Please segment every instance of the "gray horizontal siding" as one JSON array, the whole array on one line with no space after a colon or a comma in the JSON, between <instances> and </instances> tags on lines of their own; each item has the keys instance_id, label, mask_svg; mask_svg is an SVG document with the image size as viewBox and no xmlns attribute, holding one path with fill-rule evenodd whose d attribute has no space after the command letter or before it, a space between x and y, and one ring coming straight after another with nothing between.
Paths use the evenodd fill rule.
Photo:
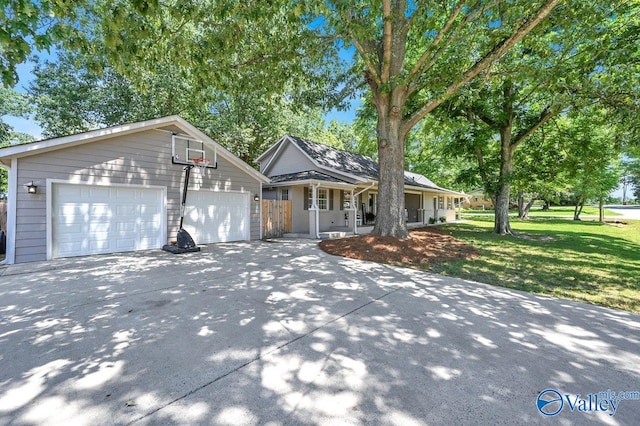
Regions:
<instances>
[{"instance_id":1,"label":"gray horizontal siding","mask_svg":"<svg viewBox=\"0 0 640 426\"><path fill-rule=\"evenodd\" d=\"M180 208L184 171L183 166L171 164L171 133L151 130L25 157L18 160L18 179L16 230L16 263L46 259L46 180L52 179L90 184L135 185L163 186L167 188L167 231L169 240L175 239L179 224ZM260 222L259 203L253 202L253 194L260 194L260 182L245 171L218 156L218 170L208 169L203 177L196 171L192 171L190 190L244 191L251 194L251 218L250 237L257 240L260 236ZM38 186L38 194L28 194L24 185L33 180ZM213 158L213 151L207 147L207 157Z\"/></svg>"},{"instance_id":2,"label":"gray horizontal siding","mask_svg":"<svg viewBox=\"0 0 640 426\"><path fill-rule=\"evenodd\" d=\"M304 171L313 170L321 171L320 169L316 168L312 162L296 147L289 142L285 141L286 145L280 153L272 161L274 162L269 167L267 175L270 176L275 176Z\"/></svg>"}]
</instances>

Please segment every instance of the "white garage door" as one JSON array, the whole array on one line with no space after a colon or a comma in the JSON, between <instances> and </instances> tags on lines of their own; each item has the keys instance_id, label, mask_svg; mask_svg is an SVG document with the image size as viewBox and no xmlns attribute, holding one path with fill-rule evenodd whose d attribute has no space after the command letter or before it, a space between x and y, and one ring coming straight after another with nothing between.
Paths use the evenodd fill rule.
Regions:
<instances>
[{"instance_id":1,"label":"white garage door","mask_svg":"<svg viewBox=\"0 0 640 426\"><path fill-rule=\"evenodd\" d=\"M193 238L197 244L249 240L249 193L203 191L189 190L186 203L184 223L184 228Z\"/></svg>"},{"instance_id":2,"label":"white garage door","mask_svg":"<svg viewBox=\"0 0 640 426\"><path fill-rule=\"evenodd\" d=\"M166 240L164 222L164 191L160 188L127 187L53 183L52 188L52 234L51 239L52 257L64 257L138 250L162 247Z\"/></svg>"}]
</instances>

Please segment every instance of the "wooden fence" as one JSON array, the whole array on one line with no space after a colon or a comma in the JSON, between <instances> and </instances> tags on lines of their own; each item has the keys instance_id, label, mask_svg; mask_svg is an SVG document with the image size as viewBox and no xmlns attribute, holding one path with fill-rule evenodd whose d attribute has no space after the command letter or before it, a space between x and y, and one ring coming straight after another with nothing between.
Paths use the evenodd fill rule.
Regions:
<instances>
[{"instance_id":1,"label":"wooden fence","mask_svg":"<svg viewBox=\"0 0 640 426\"><path fill-rule=\"evenodd\" d=\"M269 238L282 237L284 233L288 233L291 232L292 226L292 205L291 201L275 200L262 200L262 214L263 236L265 238Z\"/></svg>"}]
</instances>

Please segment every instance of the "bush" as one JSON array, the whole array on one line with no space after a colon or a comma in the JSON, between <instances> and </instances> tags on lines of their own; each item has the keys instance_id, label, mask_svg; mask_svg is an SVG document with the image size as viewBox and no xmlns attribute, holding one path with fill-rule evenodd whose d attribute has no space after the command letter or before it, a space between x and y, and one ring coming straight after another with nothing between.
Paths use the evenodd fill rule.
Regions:
<instances>
[{"instance_id":1,"label":"bush","mask_svg":"<svg viewBox=\"0 0 640 426\"><path fill-rule=\"evenodd\" d=\"M439 221L442 223L445 223L446 221L446 217L442 216L443 217L439 217Z\"/></svg>"},{"instance_id":2,"label":"bush","mask_svg":"<svg viewBox=\"0 0 640 426\"><path fill-rule=\"evenodd\" d=\"M434 217L430 217L428 220L429 225L430 224L434 224L436 223L436 219Z\"/></svg>"}]
</instances>

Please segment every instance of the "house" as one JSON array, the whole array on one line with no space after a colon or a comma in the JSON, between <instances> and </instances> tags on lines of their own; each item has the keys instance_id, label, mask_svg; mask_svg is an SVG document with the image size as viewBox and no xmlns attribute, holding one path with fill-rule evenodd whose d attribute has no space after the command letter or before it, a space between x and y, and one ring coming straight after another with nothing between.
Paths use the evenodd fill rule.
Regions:
<instances>
[{"instance_id":1,"label":"house","mask_svg":"<svg viewBox=\"0 0 640 426\"><path fill-rule=\"evenodd\" d=\"M180 224L182 189L187 169L194 158L206 159L209 164L206 168L194 167L191 173L185 208L184 227L198 244L261 239L261 184L268 182L267 178L215 142L178 115L118 126L0 149L0 166L8 169L7 264L74 256L159 248L175 239Z\"/></svg>"},{"instance_id":2,"label":"house","mask_svg":"<svg viewBox=\"0 0 640 426\"><path fill-rule=\"evenodd\" d=\"M263 184L263 199L291 200L292 206L291 233L318 238L324 233L347 230L354 233L371 231L377 211L378 181L378 164L370 158L292 136L286 135L268 149L256 160L260 165L261 172L270 178L270 183ZM405 195L406 219L408 226L425 224L440 219L450 221L455 220L455 198L465 197L462 193L439 187L423 175L405 171Z\"/></svg>"},{"instance_id":3,"label":"house","mask_svg":"<svg viewBox=\"0 0 640 426\"><path fill-rule=\"evenodd\" d=\"M476 189L469 192L468 198L463 201L462 207L466 209L492 210L494 207L492 199L488 196L484 194L486 193L481 189Z\"/></svg>"}]
</instances>

